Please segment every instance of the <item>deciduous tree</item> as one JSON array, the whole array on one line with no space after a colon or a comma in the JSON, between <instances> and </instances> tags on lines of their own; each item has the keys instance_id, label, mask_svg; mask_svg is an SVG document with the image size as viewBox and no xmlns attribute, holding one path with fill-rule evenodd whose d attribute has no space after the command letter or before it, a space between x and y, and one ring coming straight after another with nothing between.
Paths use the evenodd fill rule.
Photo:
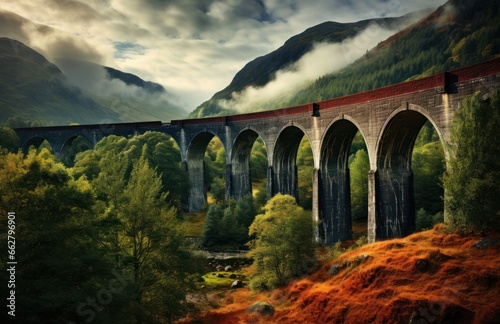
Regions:
<instances>
[{"instance_id":1,"label":"deciduous tree","mask_svg":"<svg viewBox=\"0 0 500 324\"><path fill-rule=\"evenodd\" d=\"M257 274L252 278L251 287L257 289L268 289L283 285L293 278L300 275L309 270L314 258L313 225L310 213L303 210L292 196L278 194L271 199L264 208L264 214L257 215L249 230L249 235L256 237L248 243L251 249L249 256L253 258Z\"/></svg>"}]
</instances>

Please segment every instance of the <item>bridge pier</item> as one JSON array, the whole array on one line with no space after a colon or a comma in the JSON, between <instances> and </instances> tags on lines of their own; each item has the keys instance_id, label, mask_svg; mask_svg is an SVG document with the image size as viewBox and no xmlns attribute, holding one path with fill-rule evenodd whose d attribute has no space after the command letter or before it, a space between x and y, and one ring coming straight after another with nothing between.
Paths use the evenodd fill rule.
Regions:
<instances>
[{"instance_id":1,"label":"bridge pier","mask_svg":"<svg viewBox=\"0 0 500 324\"><path fill-rule=\"evenodd\" d=\"M273 196L273 183L274 175L273 168L272 166L268 166L267 171L267 184L266 191L267 195L266 196L267 200L270 200Z\"/></svg>"},{"instance_id":2,"label":"bridge pier","mask_svg":"<svg viewBox=\"0 0 500 324\"><path fill-rule=\"evenodd\" d=\"M292 127L285 128L277 140L274 150L272 162L272 186L271 197L279 193L289 195L295 197L298 203L299 198L298 189L298 170L296 164L297 153L301 141L304 135L303 131L296 127Z\"/></svg>"},{"instance_id":3,"label":"bridge pier","mask_svg":"<svg viewBox=\"0 0 500 324\"><path fill-rule=\"evenodd\" d=\"M205 172L205 167L203 159L193 159L187 161L189 178L190 182L189 207L189 212L198 211L202 210L206 203L206 190L204 178Z\"/></svg>"},{"instance_id":4,"label":"bridge pier","mask_svg":"<svg viewBox=\"0 0 500 324\"><path fill-rule=\"evenodd\" d=\"M236 198L235 199L239 198L234 195L233 182L234 179L232 175L232 164L226 164L225 171L225 200L228 201L232 198Z\"/></svg>"},{"instance_id":5,"label":"bridge pier","mask_svg":"<svg viewBox=\"0 0 500 324\"><path fill-rule=\"evenodd\" d=\"M413 171L406 169L395 170L385 169L376 173L376 189L378 199L376 217L376 239L380 240L407 236L415 231L415 210L413 188Z\"/></svg>"},{"instance_id":6,"label":"bridge pier","mask_svg":"<svg viewBox=\"0 0 500 324\"><path fill-rule=\"evenodd\" d=\"M320 202L319 197L320 175L320 171L316 166L313 170L312 189L312 209L313 229L313 233L315 242L322 242L322 236L320 236L320 232L319 228L320 224Z\"/></svg>"},{"instance_id":7,"label":"bridge pier","mask_svg":"<svg viewBox=\"0 0 500 324\"><path fill-rule=\"evenodd\" d=\"M370 170L368 174L368 214L367 235L367 239L369 243L375 242L376 238L376 230L377 226L376 219L377 212L376 205L377 198L376 197L377 179L376 170Z\"/></svg>"},{"instance_id":8,"label":"bridge pier","mask_svg":"<svg viewBox=\"0 0 500 324\"><path fill-rule=\"evenodd\" d=\"M321 223L319 229L320 238L325 244L330 245L340 241L352 239L352 225L350 191L350 175L348 165L349 154L352 141L358 130L352 122L342 119L332 125L325 136L322 146L320 164L319 195L319 218Z\"/></svg>"},{"instance_id":9,"label":"bridge pier","mask_svg":"<svg viewBox=\"0 0 500 324\"><path fill-rule=\"evenodd\" d=\"M233 146L231 156L231 161L232 167L231 172L227 174L230 183L229 187L228 198L238 199L253 192L252 191L250 160L251 151L254 143L258 136L258 134L251 130L245 130L239 134Z\"/></svg>"}]
</instances>

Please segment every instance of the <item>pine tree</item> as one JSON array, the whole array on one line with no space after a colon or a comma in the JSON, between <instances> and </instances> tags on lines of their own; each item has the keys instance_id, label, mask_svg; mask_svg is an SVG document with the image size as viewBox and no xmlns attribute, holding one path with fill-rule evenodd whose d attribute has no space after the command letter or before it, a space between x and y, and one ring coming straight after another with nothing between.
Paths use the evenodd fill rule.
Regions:
<instances>
[{"instance_id":1,"label":"pine tree","mask_svg":"<svg viewBox=\"0 0 500 324\"><path fill-rule=\"evenodd\" d=\"M444 177L445 195L445 209L449 216L452 225L458 228L465 228L472 227L479 230L500 229L500 188L497 183L500 176L500 162L498 158L500 154L500 101L497 92L487 101L482 100L480 93L476 94L462 102L462 107L455 114L451 131L451 143L449 147L451 155L447 171Z\"/></svg>"}]
</instances>

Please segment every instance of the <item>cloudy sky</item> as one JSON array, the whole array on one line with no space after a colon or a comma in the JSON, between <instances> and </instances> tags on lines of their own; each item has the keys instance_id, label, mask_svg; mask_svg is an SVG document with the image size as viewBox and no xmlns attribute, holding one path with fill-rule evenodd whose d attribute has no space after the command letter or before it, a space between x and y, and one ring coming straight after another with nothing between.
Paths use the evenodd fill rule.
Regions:
<instances>
[{"instance_id":1,"label":"cloudy sky","mask_svg":"<svg viewBox=\"0 0 500 324\"><path fill-rule=\"evenodd\" d=\"M177 95L177 101L190 111L228 85L237 71L254 58L268 53L280 47L286 40L310 27L326 21L353 22L368 18L398 16L417 10L436 7L443 4L443 0L206 0L3 0L0 4L0 35L19 40L41 52L50 60L62 57L83 59L109 66L138 75L144 79L160 83L171 93Z\"/></svg>"}]
</instances>

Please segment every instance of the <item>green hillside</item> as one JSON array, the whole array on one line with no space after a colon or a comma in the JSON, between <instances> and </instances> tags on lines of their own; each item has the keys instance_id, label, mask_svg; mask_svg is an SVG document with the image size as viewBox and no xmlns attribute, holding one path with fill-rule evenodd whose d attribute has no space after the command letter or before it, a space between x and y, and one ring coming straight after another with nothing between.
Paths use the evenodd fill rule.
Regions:
<instances>
[{"instance_id":1,"label":"green hillside","mask_svg":"<svg viewBox=\"0 0 500 324\"><path fill-rule=\"evenodd\" d=\"M386 40L368 52L360 59L336 73L324 75L308 86L283 95L278 99L262 103L253 110L268 110L318 101L368 90L429 75L458 67L483 61L500 55L500 23L499 0L483 1L451 0L423 19ZM200 117L212 115L222 115L234 113L219 106L217 100L230 98L233 91L239 91L250 85L264 85L276 70L271 70L267 74L265 68L278 57L277 53L285 53L289 56L296 55L297 48L288 46L299 39L312 39L328 41L328 30L322 28L331 24L322 24L290 39L283 47L272 53L251 62L236 75L230 86L218 93L210 100L204 103L191 113L191 117ZM257 83L253 78L259 78L262 83ZM304 51L298 51L299 55L304 55Z\"/></svg>"},{"instance_id":2,"label":"green hillside","mask_svg":"<svg viewBox=\"0 0 500 324\"><path fill-rule=\"evenodd\" d=\"M58 67L48 61L41 55L18 41L6 38L0 38L0 124L15 126L35 124L42 125L67 125L71 123L78 123L82 124L108 121L121 122L119 115L99 105L75 86L71 84Z\"/></svg>"},{"instance_id":3,"label":"green hillside","mask_svg":"<svg viewBox=\"0 0 500 324\"><path fill-rule=\"evenodd\" d=\"M199 106L189 115L193 118L214 115L226 114L231 113L218 106L217 101L223 99L231 99L232 94L243 90L248 86L260 87L273 80L276 72L291 65L296 62L305 54L313 48L315 44L322 43L339 43L347 39L355 36L369 26L373 24L390 29L402 28L411 17L411 15L397 18L370 19L352 23L348 23L326 22L312 27L286 41L283 46L268 54L257 58L245 65L235 76L230 84L224 89L217 93L208 101Z\"/></svg>"},{"instance_id":4,"label":"green hillside","mask_svg":"<svg viewBox=\"0 0 500 324\"><path fill-rule=\"evenodd\" d=\"M500 54L500 1L480 1L452 0L418 23L400 32L379 45L355 63L338 73L324 76L308 87L289 96L286 101L279 103L285 106L317 101L377 88L388 85L422 77L490 59Z\"/></svg>"},{"instance_id":5,"label":"green hillside","mask_svg":"<svg viewBox=\"0 0 500 324\"><path fill-rule=\"evenodd\" d=\"M120 71L113 68L104 66L90 62L66 58L58 58L55 62L69 79L83 90L89 97L102 106L105 107L118 114L123 121L128 122L149 121L154 120L169 121L173 119L178 119L185 118L189 113L173 102L174 95L170 93L160 84L144 80L133 74Z\"/></svg>"}]
</instances>

